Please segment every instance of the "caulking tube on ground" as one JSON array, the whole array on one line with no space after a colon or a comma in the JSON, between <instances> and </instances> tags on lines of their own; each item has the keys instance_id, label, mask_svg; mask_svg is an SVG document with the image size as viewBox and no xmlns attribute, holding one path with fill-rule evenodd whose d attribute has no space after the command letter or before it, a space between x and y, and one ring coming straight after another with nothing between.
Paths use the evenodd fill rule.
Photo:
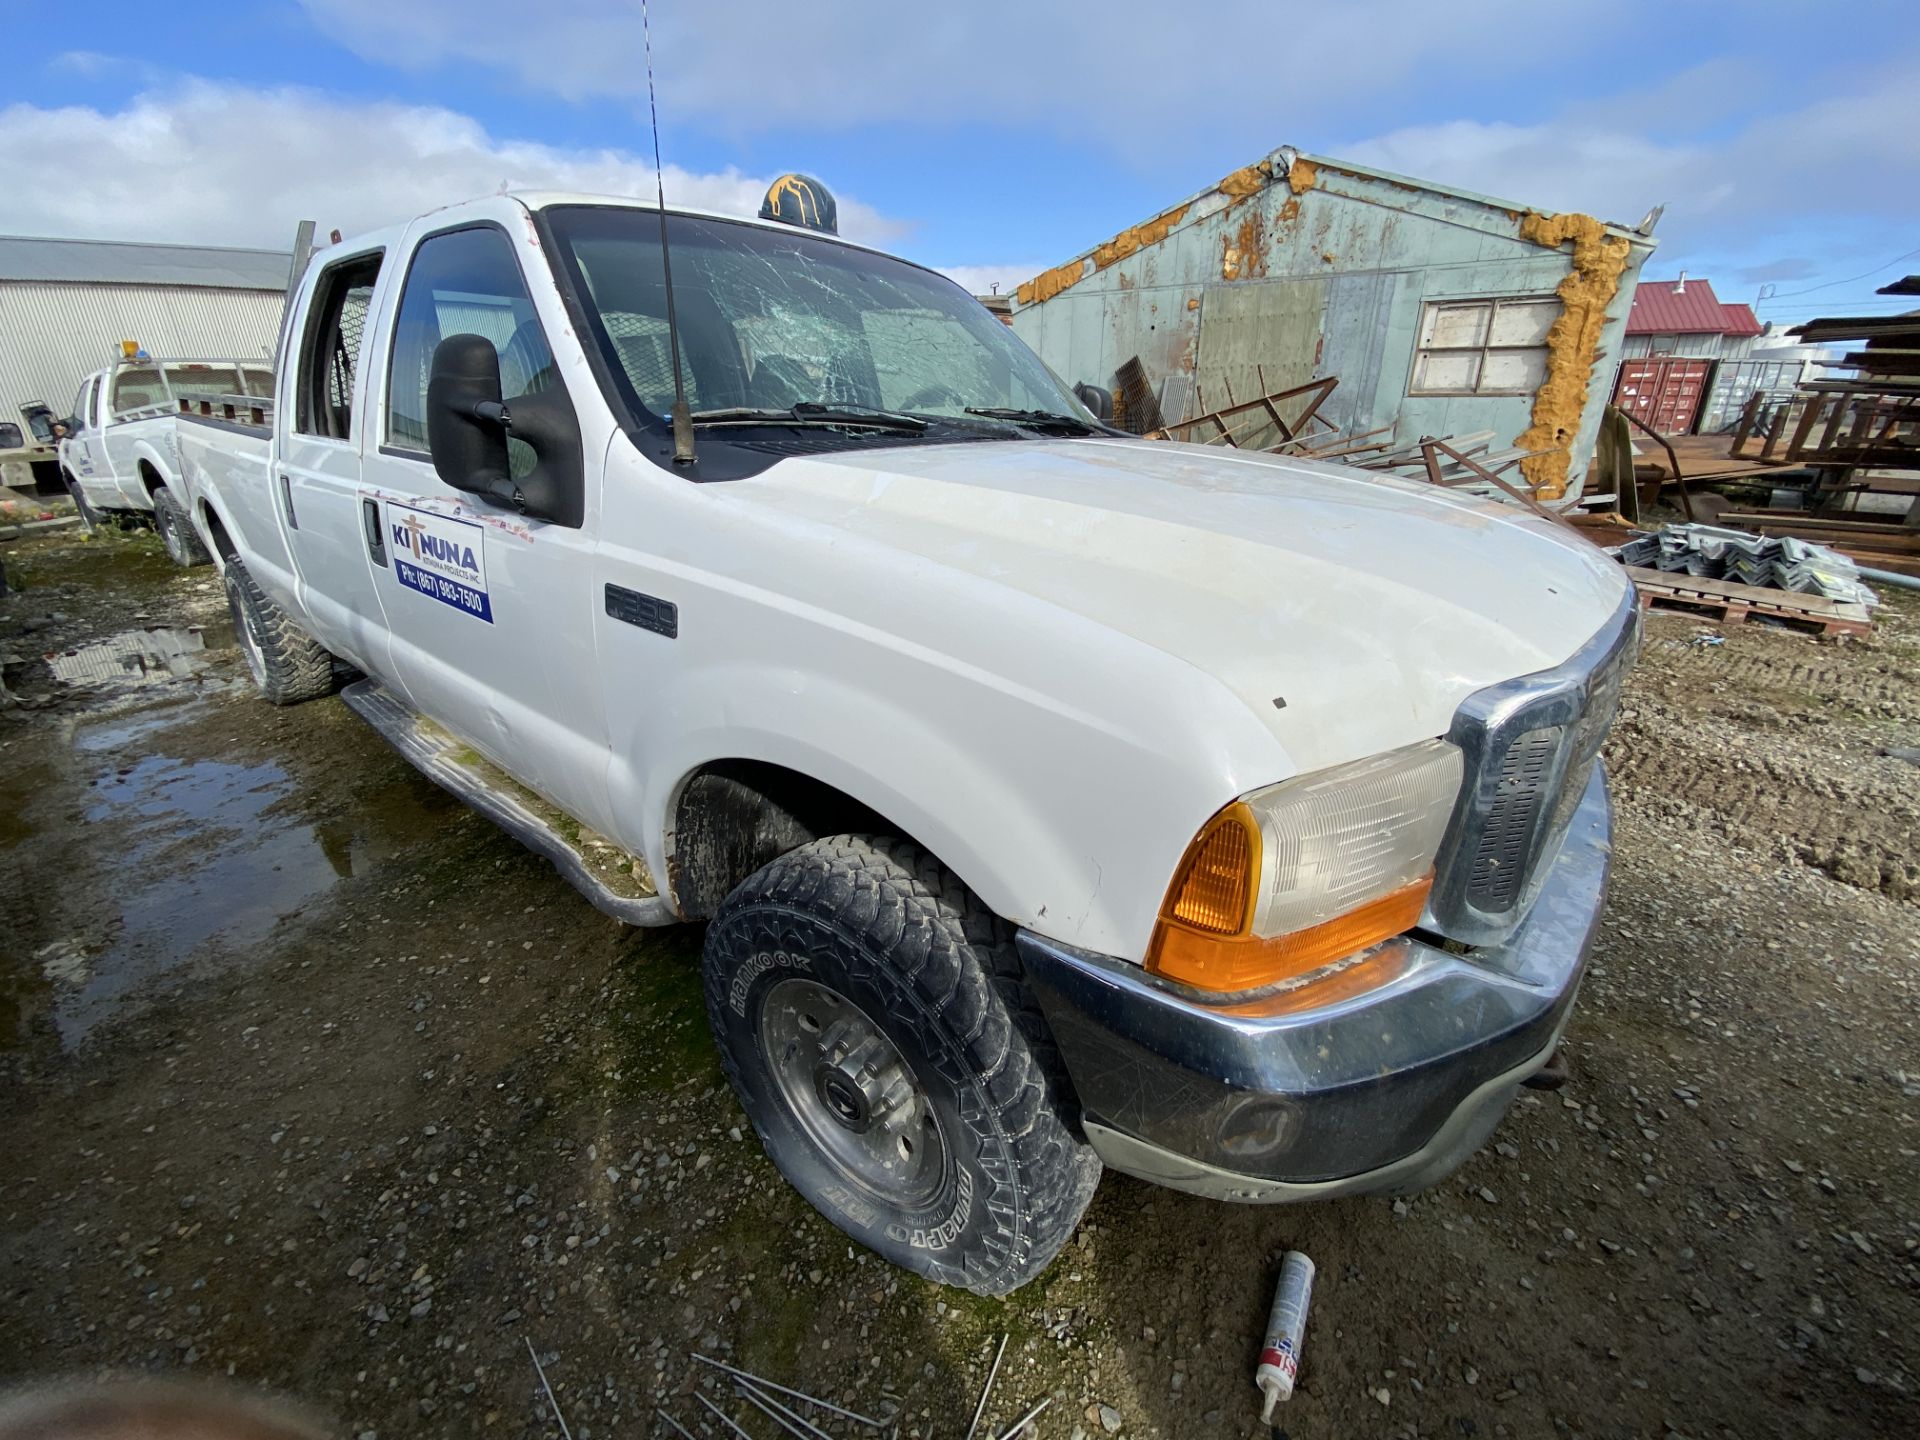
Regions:
<instances>
[{"instance_id":1,"label":"caulking tube on ground","mask_svg":"<svg viewBox=\"0 0 1920 1440\"><path fill-rule=\"evenodd\" d=\"M1290 1251L1285 1254L1254 1381L1264 1397L1261 1420L1271 1425L1276 1403L1290 1399L1294 1389L1315 1272L1313 1261L1300 1251Z\"/></svg>"}]
</instances>

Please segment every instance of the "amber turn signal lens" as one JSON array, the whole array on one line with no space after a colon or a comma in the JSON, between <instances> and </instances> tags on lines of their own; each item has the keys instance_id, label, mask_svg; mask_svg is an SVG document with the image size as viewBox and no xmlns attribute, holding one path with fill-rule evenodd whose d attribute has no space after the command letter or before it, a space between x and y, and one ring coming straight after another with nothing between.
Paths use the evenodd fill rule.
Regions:
<instances>
[{"instance_id":1,"label":"amber turn signal lens","mask_svg":"<svg viewBox=\"0 0 1920 1440\"><path fill-rule=\"evenodd\" d=\"M1214 817L1189 848L1169 891L1162 918L1209 935L1233 935L1247 930L1260 851L1260 835L1256 820L1244 804L1233 804Z\"/></svg>"},{"instance_id":2,"label":"amber turn signal lens","mask_svg":"<svg viewBox=\"0 0 1920 1440\"><path fill-rule=\"evenodd\" d=\"M1409 930L1417 924L1432 886L1431 873L1411 884L1316 926L1266 939L1244 934L1203 934L1163 917L1148 953L1148 969L1160 975L1199 988L1225 992L1244 992L1299 976Z\"/></svg>"}]
</instances>

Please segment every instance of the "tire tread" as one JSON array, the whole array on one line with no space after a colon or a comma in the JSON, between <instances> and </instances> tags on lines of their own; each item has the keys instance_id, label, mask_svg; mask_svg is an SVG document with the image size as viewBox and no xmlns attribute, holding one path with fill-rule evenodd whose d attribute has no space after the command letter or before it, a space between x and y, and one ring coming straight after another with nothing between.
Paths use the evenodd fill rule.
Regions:
<instances>
[{"instance_id":1,"label":"tire tread","mask_svg":"<svg viewBox=\"0 0 1920 1440\"><path fill-rule=\"evenodd\" d=\"M795 911L839 931L868 949L878 949L960 1043L987 1107L977 1123L999 1136L1016 1173L1005 1175L997 1164L982 1164L992 1183L983 1205L1011 1233L964 1257L964 1273L950 1278L981 1294L1003 1295L1040 1273L1071 1236L1099 1181L1101 1164L1075 1131L1071 1086L1018 959L1012 929L923 848L896 837L843 835L815 840L772 861L737 887L715 918L714 931L725 928L729 916L768 906ZM725 979L713 963L705 968L709 1007L725 1005ZM720 1046L723 1064L738 1093L747 1093L727 1045Z\"/></svg>"},{"instance_id":2,"label":"tire tread","mask_svg":"<svg viewBox=\"0 0 1920 1440\"><path fill-rule=\"evenodd\" d=\"M259 646L266 675L260 692L269 702L283 707L323 696L333 690L333 657L260 589L238 557L232 557L226 562L225 577L231 590L237 584L240 605L248 611Z\"/></svg>"}]
</instances>

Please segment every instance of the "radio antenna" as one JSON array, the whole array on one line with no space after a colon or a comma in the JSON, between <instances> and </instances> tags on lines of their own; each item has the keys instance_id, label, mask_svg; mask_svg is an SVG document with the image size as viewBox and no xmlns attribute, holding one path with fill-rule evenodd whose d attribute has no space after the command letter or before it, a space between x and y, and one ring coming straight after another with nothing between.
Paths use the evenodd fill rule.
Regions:
<instances>
[{"instance_id":1,"label":"radio antenna","mask_svg":"<svg viewBox=\"0 0 1920 1440\"><path fill-rule=\"evenodd\" d=\"M674 450L673 459L676 464L692 464L696 459L693 428L685 391L671 271L667 216L664 200L664 188L650 34L650 23L647 0L641 0L643 31L656 175L656 187L666 306L667 327L675 396L671 417Z\"/></svg>"}]
</instances>

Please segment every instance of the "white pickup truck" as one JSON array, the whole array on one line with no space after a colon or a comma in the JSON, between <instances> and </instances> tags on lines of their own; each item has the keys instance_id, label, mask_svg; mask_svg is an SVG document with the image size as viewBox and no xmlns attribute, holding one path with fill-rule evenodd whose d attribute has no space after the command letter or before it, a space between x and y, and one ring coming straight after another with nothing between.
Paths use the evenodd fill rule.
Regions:
<instances>
[{"instance_id":1,"label":"white pickup truck","mask_svg":"<svg viewBox=\"0 0 1920 1440\"><path fill-rule=\"evenodd\" d=\"M426 771L547 855L604 910L639 925L703 920L705 997L726 1069L769 1156L833 1223L901 1266L987 1294L1036 1276L1071 1234L1104 1166L1220 1200L1286 1201L1415 1188L1442 1177L1478 1147L1560 1043L1604 898L1612 819L1597 756L1637 641L1637 610L1619 567L1562 526L1437 488L1263 454L1137 440L1104 427L1000 322L939 274L809 230L564 194L484 198L319 252L297 290L270 416L179 422L192 518L218 559L255 681L278 704L327 693L338 657L365 674L342 697ZM677 432L665 232L690 426Z\"/></svg>"},{"instance_id":2,"label":"white pickup truck","mask_svg":"<svg viewBox=\"0 0 1920 1440\"><path fill-rule=\"evenodd\" d=\"M149 512L170 556L181 566L203 564L210 558L187 516L184 487L180 483L174 417L183 403L210 396L272 396L272 370L258 363L233 360L156 360L142 352L124 356L83 379L58 450L63 482L90 529L104 515L120 512Z\"/></svg>"}]
</instances>

